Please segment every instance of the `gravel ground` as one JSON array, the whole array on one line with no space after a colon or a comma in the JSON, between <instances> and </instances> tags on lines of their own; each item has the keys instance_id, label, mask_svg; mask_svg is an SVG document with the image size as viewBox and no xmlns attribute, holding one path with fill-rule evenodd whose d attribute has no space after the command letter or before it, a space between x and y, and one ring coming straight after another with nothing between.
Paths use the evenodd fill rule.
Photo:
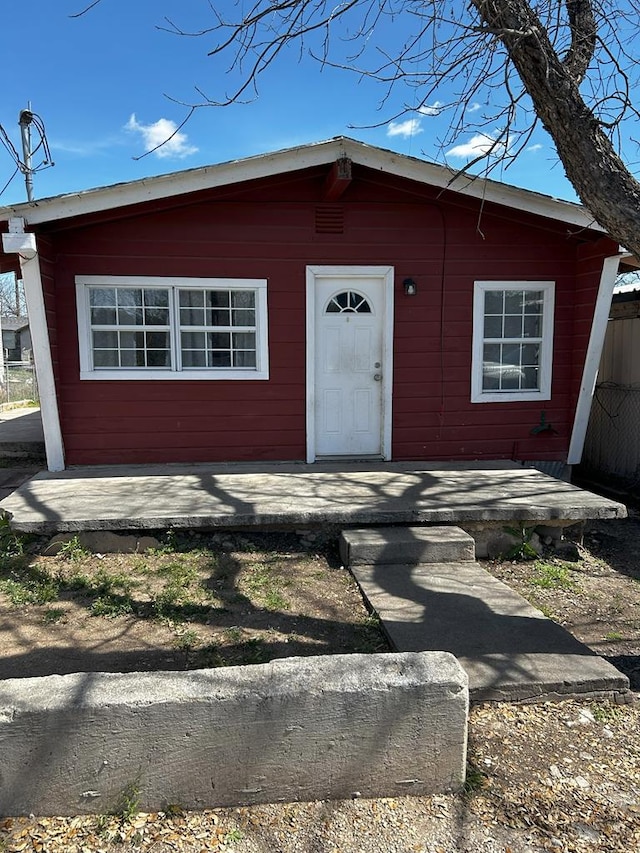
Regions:
<instances>
[{"instance_id":1,"label":"gravel ground","mask_svg":"<svg viewBox=\"0 0 640 853\"><path fill-rule=\"evenodd\" d=\"M281 804L213 811L166 814L135 813L129 817L20 818L0 821L0 850L52 853L105 853L234 851L240 853L516 853L551 851L571 853L631 853L640 849L640 704L619 706L606 702L572 702L529 705L487 704L471 708L470 722L468 790L462 794L415 798Z\"/></svg>"}]
</instances>

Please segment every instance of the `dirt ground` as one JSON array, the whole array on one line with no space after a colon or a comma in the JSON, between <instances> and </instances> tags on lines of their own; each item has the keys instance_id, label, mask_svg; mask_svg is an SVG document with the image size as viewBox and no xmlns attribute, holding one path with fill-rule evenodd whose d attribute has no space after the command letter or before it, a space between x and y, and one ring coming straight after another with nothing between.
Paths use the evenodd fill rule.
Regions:
<instances>
[{"instance_id":1,"label":"dirt ground","mask_svg":"<svg viewBox=\"0 0 640 853\"><path fill-rule=\"evenodd\" d=\"M46 540L27 541L22 549L5 530L5 555L0 567L0 679L82 671L115 671L177 670L265 662L274 658L353 652L370 652L389 649L376 621L365 610L357 586L338 561L335 536L316 534L159 534L158 546L145 554L90 554L73 538L57 556L42 556Z\"/></svg>"},{"instance_id":2,"label":"dirt ground","mask_svg":"<svg viewBox=\"0 0 640 853\"><path fill-rule=\"evenodd\" d=\"M283 804L204 812L140 813L133 802L117 814L70 818L24 818L0 820L0 852L39 851L54 853L235 851L245 853L539 853L550 850L565 853L627 853L640 849L640 703L623 706L588 700L538 705L487 704L471 708L467 790L461 794L419 798ZM154 553L142 555L88 555L73 543L56 558L38 555L42 542L32 542L25 556L5 530L0 577L0 633L2 677L77 669L181 668L267 660L275 656L343 651L381 651L386 648L376 622L364 609L356 588L339 565L330 530L318 535L273 534L265 538L242 534L164 539ZM640 689L640 519L633 509L629 520L591 523L581 543L561 554L524 562L482 563L491 571L628 674L636 691Z\"/></svg>"}]
</instances>

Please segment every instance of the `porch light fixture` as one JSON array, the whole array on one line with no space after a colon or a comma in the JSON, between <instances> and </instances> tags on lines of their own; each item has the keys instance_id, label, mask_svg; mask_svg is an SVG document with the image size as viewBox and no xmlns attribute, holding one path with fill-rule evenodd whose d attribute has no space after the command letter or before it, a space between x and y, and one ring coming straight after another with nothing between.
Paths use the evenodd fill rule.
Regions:
<instances>
[{"instance_id":1,"label":"porch light fixture","mask_svg":"<svg viewBox=\"0 0 640 853\"><path fill-rule=\"evenodd\" d=\"M410 296L415 296L417 293L417 283L411 278L406 278L403 282L403 286L405 295Z\"/></svg>"}]
</instances>

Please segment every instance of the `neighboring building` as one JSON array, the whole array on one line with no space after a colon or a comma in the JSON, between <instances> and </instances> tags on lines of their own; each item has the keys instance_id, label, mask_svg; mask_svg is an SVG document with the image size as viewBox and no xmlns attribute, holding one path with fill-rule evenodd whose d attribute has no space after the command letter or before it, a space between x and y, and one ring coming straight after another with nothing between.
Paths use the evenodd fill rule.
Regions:
<instances>
[{"instance_id":1,"label":"neighboring building","mask_svg":"<svg viewBox=\"0 0 640 853\"><path fill-rule=\"evenodd\" d=\"M5 316L0 318L0 326L2 334L2 342L4 362L29 362L31 355L31 341L28 318L24 317L9 317Z\"/></svg>"},{"instance_id":2,"label":"neighboring building","mask_svg":"<svg viewBox=\"0 0 640 853\"><path fill-rule=\"evenodd\" d=\"M330 141L243 160L0 209L5 254L0 254L0 271L20 268L32 305L42 300L38 317L30 311L50 468L71 464L330 459L579 461L612 289L622 255L582 207L495 182L456 175L452 170L341 138Z\"/></svg>"}]
</instances>

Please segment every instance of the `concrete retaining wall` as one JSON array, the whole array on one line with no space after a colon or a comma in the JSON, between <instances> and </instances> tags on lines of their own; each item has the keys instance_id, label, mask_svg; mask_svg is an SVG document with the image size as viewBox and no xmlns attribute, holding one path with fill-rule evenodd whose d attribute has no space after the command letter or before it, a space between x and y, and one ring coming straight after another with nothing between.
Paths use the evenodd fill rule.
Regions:
<instances>
[{"instance_id":1,"label":"concrete retaining wall","mask_svg":"<svg viewBox=\"0 0 640 853\"><path fill-rule=\"evenodd\" d=\"M126 788L139 789L139 808L152 811L172 803L194 809L265 802L426 794L459 789L464 782L468 701L467 676L453 656L443 652L354 655L286 659L263 665L198 671L119 674L91 673L0 681L0 815L103 813L114 809Z\"/></svg>"}]
</instances>

